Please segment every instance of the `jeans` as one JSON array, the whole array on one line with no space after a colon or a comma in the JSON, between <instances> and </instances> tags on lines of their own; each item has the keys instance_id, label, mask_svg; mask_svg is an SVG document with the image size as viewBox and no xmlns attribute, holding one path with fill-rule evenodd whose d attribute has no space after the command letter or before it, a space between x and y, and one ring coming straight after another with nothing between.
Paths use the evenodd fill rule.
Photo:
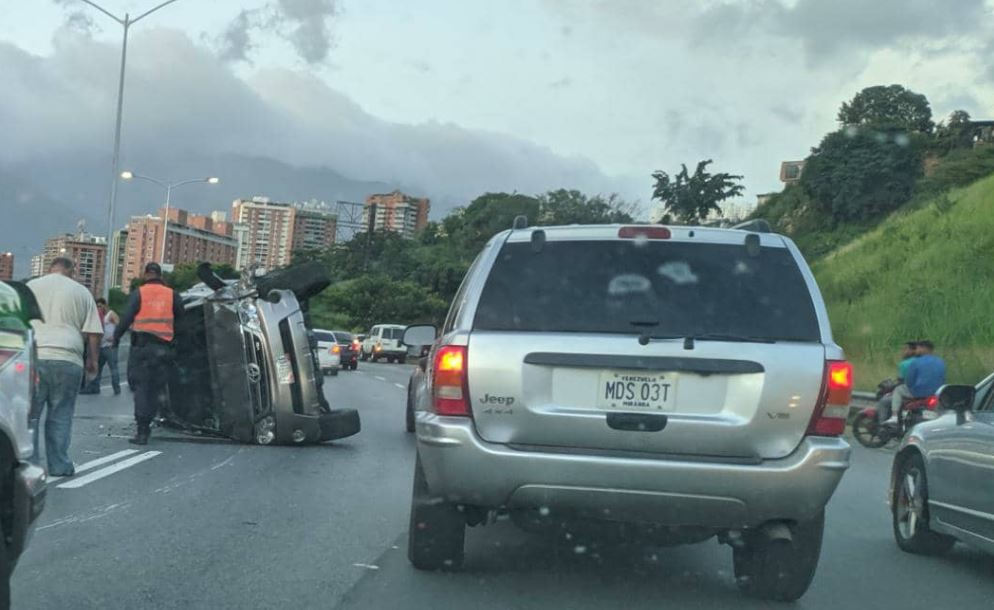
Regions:
<instances>
[{"instance_id":1,"label":"jeans","mask_svg":"<svg viewBox=\"0 0 994 610\"><path fill-rule=\"evenodd\" d=\"M39 383L29 417L34 431L34 461L40 465L41 461L39 442L40 422L42 412L47 409L45 424L45 442L48 472L54 476L73 474L74 466L68 455L76 400L84 374L83 368L75 363L53 360L38 360Z\"/></svg>"},{"instance_id":2,"label":"jeans","mask_svg":"<svg viewBox=\"0 0 994 610\"><path fill-rule=\"evenodd\" d=\"M116 394L120 393L120 382L119 367L118 348L109 346L105 346L100 349L98 369L98 374L86 388L86 393L99 393L102 383L103 372L105 364L109 367L111 375L111 380L114 393Z\"/></svg>"},{"instance_id":3,"label":"jeans","mask_svg":"<svg viewBox=\"0 0 994 610\"><path fill-rule=\"evenodd\" d=\"M895 414L899 413L901 407L904 401L913 399L915 398L907 386L903 384L901 384L894 389L891 398L892 413Z\"/></svg>"}]
</instances>

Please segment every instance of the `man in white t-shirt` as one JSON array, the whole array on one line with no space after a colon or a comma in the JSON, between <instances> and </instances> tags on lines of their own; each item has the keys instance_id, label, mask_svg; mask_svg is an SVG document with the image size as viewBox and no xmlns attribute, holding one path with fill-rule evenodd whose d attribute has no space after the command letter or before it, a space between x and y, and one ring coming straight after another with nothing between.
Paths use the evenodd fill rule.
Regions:
<instances>
[{"instance_id":1,"label":"man in white t-shirt","mask_svg":"<svg viewBox=\"0 0 994 610\"><path fill-rule=\"evenodd\" d=\"M68 454L76 399L84 378L84 336L88 344L85 373L93 377L97 372L100 343L103 331L94 298L86 288L71 278L74 270L74 263L68 258L57 258L52 262L48 274L27 283L38 301L44 321L33 321L37 348L39 384L31 410L30 420L34 433L35 459L40 462L38 437L41 414L47 409L45 424L45 437L48 471L50 476L72 476L76 472Z\"/></svg>"}]
</instances>

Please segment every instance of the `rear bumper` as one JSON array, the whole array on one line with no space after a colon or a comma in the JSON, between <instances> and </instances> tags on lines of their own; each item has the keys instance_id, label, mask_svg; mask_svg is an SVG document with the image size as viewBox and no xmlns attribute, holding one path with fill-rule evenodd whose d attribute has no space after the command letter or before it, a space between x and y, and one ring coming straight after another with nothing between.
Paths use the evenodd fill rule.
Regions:
<instances>
[{"instance_id":1,"label":"rear bumper","mask_svg":"<svg viewBox=\"0 0 994 610\"><path fill-rule=\"evenodd\" d=\"M33 532L36 519L41 513L44 507L46 496L46 475L44 470L39 466L29 463L22 463L14 472L13 500L12 504L13 512L12 520L11 543L9 547L10 556L13 561L17 560L27 545Z\"/></svg>"},{"instance_id":2,"label":"rear bumper","mask_svg":"<svg viewBox=\"0 0 994 610\"><path fill-rule=\"evenodd\" d=\"M553 510L566 510L610 520L731 529L755 526L770 520L803 520L813 516L827 504L850 462L850 446L841 438L807 437L789 457L752 464L726 463L683 460L522 451L480 440L471 420L419 412L417 416L418 451L431 492L449 501L487 507L531 508L544 507Z\"/></svg>"}]
</instances>

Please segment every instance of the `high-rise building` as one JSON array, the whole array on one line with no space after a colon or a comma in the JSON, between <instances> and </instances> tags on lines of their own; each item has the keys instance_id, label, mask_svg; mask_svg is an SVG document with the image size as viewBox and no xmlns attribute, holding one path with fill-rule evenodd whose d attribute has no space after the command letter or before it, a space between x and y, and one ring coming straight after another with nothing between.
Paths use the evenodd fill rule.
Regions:
<instances>
[{"instance_id":1,"label":"high-rise building","mask_svg":"<svg viewBox=\"0 0 994 610\"><path fill-rule=\"evenodd\" d=\"M32 269L33 273L38 270L37 276L46 273L53 260L59 257L64 257L73 261L75 265L74 279L85 286L95 296L101 296L104 290L104 279L107 250L106 238L86 233L81 223L79 231L75 234L66 234L54 237L46 241L40 269ZM34 259L31 264L34 268Z\"/></svg>"},{"instance_id":2,"label":"high-rise building","mask_svg":"<svg viewBox=\"0 0 994 610\"><path fill-rule=\"evenodd\" d=\"M364 218L364 224L368 227L372 221L373 230L384 230L396 232L406 238L413 238L416 232L427 226L430 203L429 198L415 198L396 190L388 194L375 194L368 196L365 203Z\"/></svg>"},{"instance_id":3,"label":"high-rise building","mask_svg":"<svg viewBox=\"0 0 994 610\"><path fill-rule=\"evenodd\" d=\"M270 270L286 266L291 262L295 209L291 204L274 202L265 197L256 196L250 200L238 199L233 202L231 219L233 223L245 225L247 228L244 237L244 247L240 256L240 268L250 266L254 264Z\"/></svg>"},{"instance_id":4,"label":"high-rise building","mask_svg":"<svg viewBox=\"0 0 994 610\"><path fill-rule=\"evenodd\" d=\"M44 254L39 254L31 257L30 266L30 277L38 277L45 274L46 270L44 264Z\"/></svg>"},{"instance_id":5,"label":"high-rise building","mask_svg":"<svg viewBox=\"0 0 994 610\"><path fill-rule=\"evenodd\" d=\"M142 276L146 263L155 261L165 265L176 265L201 262L235 265L237 256L237 242L232 235L233 229L228 222L214 222L212 217L191 214L184 210L171 208L167 211L161 208L158 216L137 216L132 218L128 225L124 257L121 273L121 287L127 292L133 280ZM162 241L165 234L165 249ZM168 217L168 222L164 222L164 216Z\"/></svg>"},{"instance_id":6,"label":"high-rise building","mask_svg":"<svg viewBox=\"0 0 994 610\"><path fill-rule=\"evenodd\" d=\"M303 204L295 204L291 252L314 250L323 250L334 245L337 227L337 215L329 209L325 203L310 202Z\"/></svg>"},{"instance_id":7,"label":"high-rise building","mask_svg":"<svg viewBox=\"0 0 994 610\"><path fill-rule=\"evenodd\" d=\"M0 281L13 279L14 267L14 255L10 252L0 252Z\"/></svg>"},{"instance_id":8,"label":"high-rise building","mask_svg":"<svg viewBox=\"0 0 994 610\"><path fill-rule=\"evenodd\" d=\"M108 260L114 265L111 275L111 288L120 288L123 284L123 273L126 260L127 248L128 228L126 227L113 233Z\"/></svg>"}]
</instances>

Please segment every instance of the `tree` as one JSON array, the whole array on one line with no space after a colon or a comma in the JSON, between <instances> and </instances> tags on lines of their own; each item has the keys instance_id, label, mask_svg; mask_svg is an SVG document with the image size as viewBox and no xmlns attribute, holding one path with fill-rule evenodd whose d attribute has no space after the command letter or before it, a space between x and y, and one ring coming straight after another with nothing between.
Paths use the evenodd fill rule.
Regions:
<instances>
[{"instance_id":1,"label":"tree","mask_svg":"<svg viewBox=\"0 0 994 610\"><path fill-rule=\"evenodd\" d=\"M710 174L706 170L713 161L709 159L698 162L694 174L690 175L685 164L681 164L681 171L673 177L663 171L657 171L652 174L655 184L652 198L660 201L663 205L666 214L685 224L692 224L700 222L713 212L721 213L720 202L741 195L744 188L739 182L743 176L724 173Z\"/></svg>"},{"instance_id":2,"label":"tree","mask_svg":"<svg viewBox=\"0 0 994 610\"><path fill-rule=\"evenodd\" d=\"M935 139L932 149L942 155L957 149L972 148L974 132L971 122L971 115L966 110L957 110L952 112L947 120L938 124L935 130Z\"/></svg>"},{"instance_id":3,"label":"tree","mask_svg":"<svg viewBox=\"0 0 994 610\"><path fill-rule=\"evenodd\" d=\"M861 130L840 130L827 135L807 160L801 179L801 184L816 208L825 213L837 223L868 220L895 209L910 199L916 179L921 173L921 142L903 134L887 137L880 132Z\"/></svg>"},{"instance_id":4,"label":"tree","mask_svg":"<svg viewBox=\"0 0 994 610\"><path fill-rule=\"evenodd\" d=\"M845 127L857 127L888 131L902 131L929 134L933 129L932 112L927 98L923 95L909 90L900 85L895 84L887 86L874 86L865 88L855 95L851 101L843 103L838 113L837 120Z\"/></svg>"},{"instance_id":5,"label":"tree","mask_svg":"<svg viewBox=\"0 0 994 610\"><path fill-rule=\"evenodd\" d=\"M550 191L538 197L539 203L539 215L533 222L543 225L594 224L632 223L633 219L632 214L637 210L634 204L622 201L615 193L606 197L598 195L590 197L577 190L558 189L560 190Z\"/></svg>"},{"instance_id":6,"label":"tree","mask_svg":"<svg viewBox=\"0 0 994 610\"><path fill-rule=\"evenodd\" d=\"M374 324L386 322L404 324L423 322L440 323L444 317L448 303L425 287L411 281L395 281L384 275L364 275L355 279L335 284L313 299L315 308L311 315L317 324L330 320L341 327L343 320L350 329L368 329Z\"/></svg>"}]
</instances>

